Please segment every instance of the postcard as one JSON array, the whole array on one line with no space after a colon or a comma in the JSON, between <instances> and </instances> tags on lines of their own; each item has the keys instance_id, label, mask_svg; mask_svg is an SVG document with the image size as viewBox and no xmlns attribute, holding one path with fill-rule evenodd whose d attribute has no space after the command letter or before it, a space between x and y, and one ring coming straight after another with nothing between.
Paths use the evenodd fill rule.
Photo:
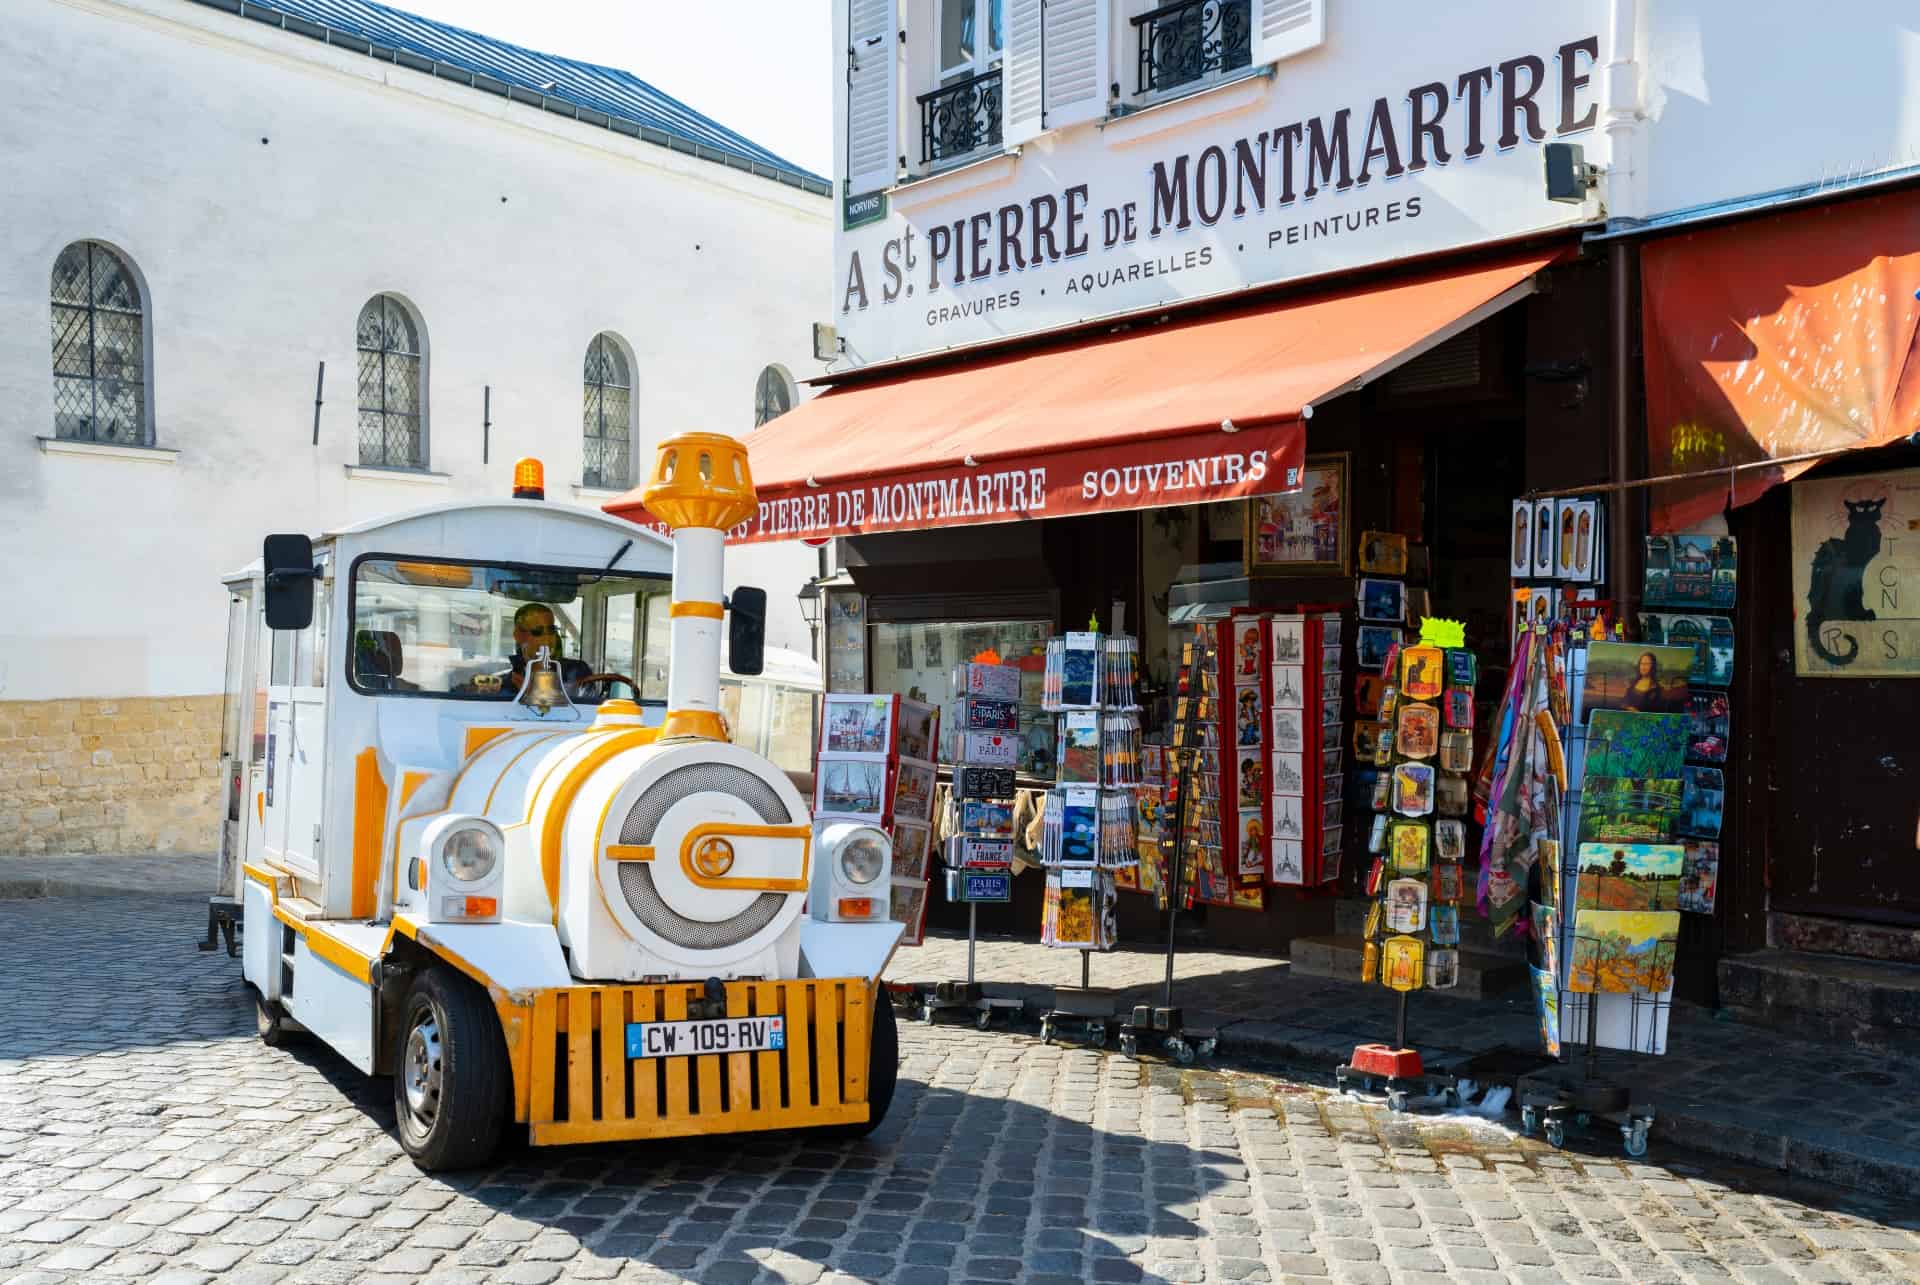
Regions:
<instances>
[{"instance_id":1,"label":"postcard","mask_svg":"<svg viewBox=\"0 0 1920 1285\"><path fill-rule=\"evenodd\" d=\"M1689 728L1685 755L1692 760L1713 764L1724 764L1727 759L1730 737L1730 703L1727 693L1721 691L1693 692L1689 702Z\"/></svg>"},{"instance_id":2,"label":"postcard","mask_svg":"<svg viewBox=\"0 0 1920 1285\"><path fill-rule=\"evenodd\" d=\"M1639 616L1642 635L1647 643L1689 647L1695 655L1688 680L1696 685L1725 688L1731 684L1735 650L1732 622L1729 617L1646 612Z\"/></svg>"},{"instance_id":3,"label":"postcard","mask_svg":"<svg viewBox=\"0 0 1920 1285\"><path fill-rule=\"evenodd\" d=\"M830 758L823 753L817 765L816 813L838 816L853 816L879 819L884 813L886 805L887 764L881 760L866 758Z\"/></svg>"},{"instance_id":4,"label":"postcard","mask_svg":"<svg viewBox=\"0 0 1920 1285\"><path fill-rule=\"evenodd\" d=\"M1400 643L1403 631L1392 627L1362 624L1356 632L1356 665L1362 669L1379 671L1384 668L1391 649Z\"/></svg>"},{"instance_id":5,"label":"postcard","mask_svg":"<svg viewBox=\"0 0 1920 1285\"><path fill-rule=\"evenodd\" d=\"M889 696L829 694L823 697L824 712L823 754L860 754L884 756L890 752L894 697Z\"/></svg>"},{"instance_id":6,"label":"postcard","mask_svg":"<svg viewBox=\"0 0 1920 1285\"><path fill-rule=\"evenodd\" d=\"M1296 795L1303 793L1306 779L1305 756L1300 754L1277 752L1270 756L1272 775L1271 789L1274 793Z\"/></svg>"},{"instance_id":7,"label":"postcard","mask_svg":"<svg viewBox=\"0 0 1920 1285\"><path fill-rule=\"evenodd\" d=\"M1712 914L1715 906L1720 847L1717 842L1690 839L1684 845L1685 855L1678 899L1679 908L1683 911Z\"/></svg>"},{"instance_id":8,"label":"postcard","mask_svg":"<svg viewBox=\"0 0 1920 1285\"><path fill-rule=\"evenodd\" d=\"M1257 680L1262 662L1261 631L1262 623L1259 617L1235 617L1232 622L1232 671L1235 683Z\"/></svg>"},{"instance_id":9,"label":"postcard","mask_svg":"<svg viewBox=\"0 0 1920 1285\"><path fill-rule=\"evenodd\" d=\"M1694 533L1645 537L1645 572L1643 601L1650 607L1702 608L1732 610L1737 596L1737 542L1730 536Z\"/></svg>"},{"instance_id":10,"label":"postcard","mask_svg":"<svg viewBox=\"0 0 1920 1285\"><path fill-rule=\"evenodd\" d=\"M899 764L896 781L893 812L898 819L915 821L930 821L935 781L935 769L932 764L904 761Z\"/></svg>"},{"instance_id":11,"label":"postcard","mask_svg":"<svg viewBox=\"0 0 1920 1285\"><path fill-rule=\"evenodd\" d=\"M1306 681L1304 665L1275 665L1272 670L1272 701L1275 709L1304 709L1306 701Z\"/></svg>"},{"instance_id":12,"label":"postcard","mask_svg":"<svg viewBox=\"0 0 1920 1285\"><path fill-rule=\"evenodd\" d=\"M1671 989L1679 928L1679 911L1635 911L1582 909L1576 915L1568 990L1581 993L1657 993Z\"/></svg>"},{"instance_id":13,"label":"postcard","mask_svg":"<svg viewBox=\"0 0 1920 1285\"><path fill-rule=\"evenodd\" d=\"M1465 856L1466 844L1464 823L1456 819L1443 819L1434 823L1435 850L1442 861L1462 861Z\"/></svg>"},{"instance_id":14,"label":"postcard","mask_svg":"<svg viewBox=\"0 0 1920 1285\"><path fill-rule=\"evenodd\" d=\"M1434 757L1438 750L1440 739L1440 709L1434 705L1409 702L1402 705L1399 710L1395 743L1400 754L1409 759L1424 760Z\"/></svg>"},{"instance_id":15,"label":"postcard","mask_svg":"<svg viewBox=\"0 0 1920 1285\"><path fill-rule=\"evenodd\" d=\"M1722 828L1725 794L1723 773L1719 768L1688 766L1682 770L1682 792L1681 815L1678 827L1680 833L1699 839L1718 839Z\"/></svg>"},{"instance_id":16,"label":"postcard","mask_svg":"<svg viewBox=\"0 0 1920 1285\"><path fill-rule=\"evenodd\" d=\"M1279 615L1271 618L1269 625L1270 642L1273 664L1302 664L1305 657L1305 617L1298 615Z\"/></svg>"},{"instance_id":17,"label":"postcard","mask_svg":"<svg viewBox=\"0 0 1920 1285\"><path fill-rule=\"evenodd\" d=\"M1364 574L1403 576L1407 573L1408 555L1407 539L1404 535L1377 531L1362 531L1359 548L1359 569Z\"/></svg>"},{"instance_id":18,"label":"postcard","mask_svg":"<svg viewBox=\"0 0 1920 1285\"><path fill-rule=\"evenodd\" d=\"M1276 840L1301 840L1304 835L1302 811L1304 800L1301 796L1276 794L1270 797L1270 806L1273 828L1273 835Z\"/></svg>"},{"instance_id":19,"label":"postcard","mask_svg":"<svg viewBox=\"0 0 1920 1285\"><path fill-rule=\"evenodd\" d=\"M1618 911L1669 910L1675 909L1681 881L1684 852L1678 844L1653 844L1584 842L1579 845L1575 908Z\"/></svg>"},{"instance_id":20,"label":"postcard","mask_svg":"<svg viewBox=\"0 0 1920 1285\"><path fill-rule=\"evenodd\" d=\"M930 826L903 822L896 824L893 831L892 876L895 881L922 882L927 878Z\"/></svg>"},{"instance_id":21,"label":"postcard","mask_svg":"<svg viewBox=\"0 0 1920 1285\"><path fill-rule=\"evenodd\" d=\"M1272 844L1273 858L1271 881L1277 884L1298 885L1304 883L1303 846L1298 840L1277 840Z\"/></svg>"},{"instance_id":22,"label":"postcard","mask_svg":"<svg viewBox=\"0 0 1920 1285\"><path fill-rule=\"evenodd\" d=\"M1591 643L1587 649L1587 666L1582 691L1583 710L1625 710L1643 713L1683 713L1688 708L1688 679L1695 657L1691 647L1607 641Z\"/></svg>"}]
</instances>

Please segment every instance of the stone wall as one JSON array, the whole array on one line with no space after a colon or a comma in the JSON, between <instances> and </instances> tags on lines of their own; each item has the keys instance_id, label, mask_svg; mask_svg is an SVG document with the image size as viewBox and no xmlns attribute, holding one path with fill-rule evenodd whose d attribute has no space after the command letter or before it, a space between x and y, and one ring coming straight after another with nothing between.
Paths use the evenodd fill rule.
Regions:
<instances>
[{"instance_id":1,"label":"stone wall","mask_svg":"<svg viewBox=\"0 0 1920 1285\"><path fill-rule=\"evenodd\" d=\"M218 849L222 801L219 761L222 697L208 696L0 702L0 854L210 852Z\"/></svg>"}]
</instances>

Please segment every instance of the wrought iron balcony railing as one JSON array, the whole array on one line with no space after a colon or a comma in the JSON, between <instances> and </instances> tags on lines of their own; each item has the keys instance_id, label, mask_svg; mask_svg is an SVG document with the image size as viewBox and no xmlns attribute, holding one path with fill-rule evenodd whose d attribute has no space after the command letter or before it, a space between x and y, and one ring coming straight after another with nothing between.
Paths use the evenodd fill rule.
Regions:
<instances>
[{"instance_id":1,"label":"wrought iron balcony railing","mask_svg":"<svg viewBox=\"0 0 1920 1285\"><path fill-rule=\"evenodd\" d=\"M1000 68L995 68L918 97L921 113L922 140L921 165L928 166L966 155L984 147L998 145L1002 139L1002 78Z\"/></svg>"},{"instance_id":2,"label":"wrought iron balcony railing","mask_svg":"<svg viewBox=\"0 0 1920 1285\"><path fill-rule=\"evenodd\" d=\"M1251 65L1250 0L1177 0L1131 20L1138 33L1138 95L1160 93L1220 73Z\"/></svg>"}]
</instances>

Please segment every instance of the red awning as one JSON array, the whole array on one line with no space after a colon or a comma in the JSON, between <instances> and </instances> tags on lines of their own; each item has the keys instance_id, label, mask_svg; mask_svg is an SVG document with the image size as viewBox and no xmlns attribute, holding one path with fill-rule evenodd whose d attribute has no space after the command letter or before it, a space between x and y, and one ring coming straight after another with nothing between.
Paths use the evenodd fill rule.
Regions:
<instances>
[{"instance_id":1,"label":"red awning","mask_svg":"<svg viewBox=\"0 0 1920 1285\"><path fill-rule=\"evenodd\" d=\"M1691 472L1825 451L1885 445L1920 428L1920 361L1914 356L1920 313L1920 193L1910 191L1814 207L1652 242L1641 253L1650 475ZM1686 530L1733 503L1745 503L1812 466L1810 461L1736 473L1722 474L1656 487L1652 523L1656 531Z\"/></svg>"},{"instance_id":2,"label":"red awning","mask_svg":"<svg viewBox=\"0 0 1920 1285\"><path fill-rule=\"evenodd\" d=\"M1298 489L1304 461L1304 421L1315 402L1360 386L1531 291L1533 275L1563 252L1551 249L1427 275L1102 335L906 371L883 380L844 385L803 404L746 439L759 499L758 514L729 538L747 542L912 530L1227 500ZM631 520L650 523L636 490L604 507Z\"/></svg>"}]
</instances>

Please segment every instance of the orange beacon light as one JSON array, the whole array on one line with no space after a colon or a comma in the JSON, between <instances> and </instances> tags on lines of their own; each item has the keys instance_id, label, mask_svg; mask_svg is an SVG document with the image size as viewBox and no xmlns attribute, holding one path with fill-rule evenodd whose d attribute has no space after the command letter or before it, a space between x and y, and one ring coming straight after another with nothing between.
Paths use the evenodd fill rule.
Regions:
<instances>
[{"instance_id":1,"label":"orange beacon light","mask_svg":"<svg viewBox=\"0 0 1920 1285\"><path fill-rule=\"evenodd\" d=\"M544 470L541 461L533 457L524 457L516 461L514 468L512 497L518 499L544 500Z\"/></svg>"}]
</instances>

